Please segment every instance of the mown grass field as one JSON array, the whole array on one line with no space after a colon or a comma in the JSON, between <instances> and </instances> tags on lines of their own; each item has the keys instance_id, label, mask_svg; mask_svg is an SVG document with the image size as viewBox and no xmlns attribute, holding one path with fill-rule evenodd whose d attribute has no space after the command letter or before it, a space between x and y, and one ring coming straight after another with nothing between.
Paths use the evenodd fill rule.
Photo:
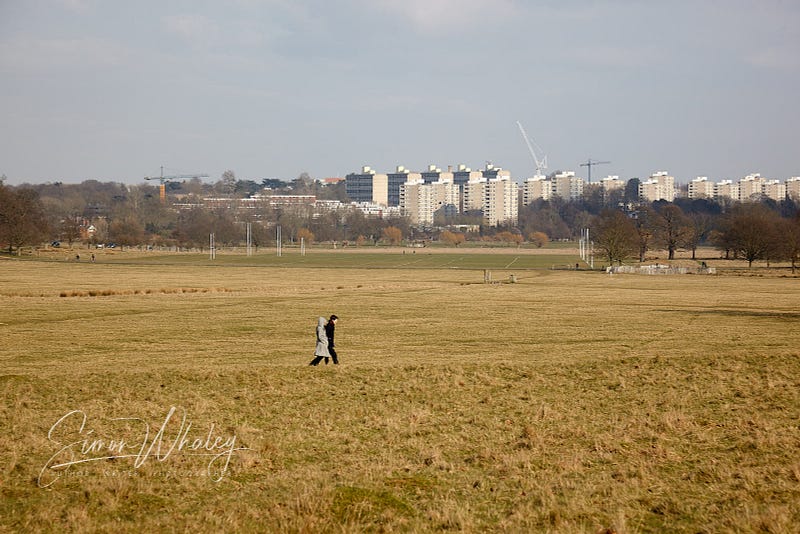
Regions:
<instances>
[{"instance_id":1,"label":"mown grass field","mask_svg":"<svg viewBox=\"0 0 800 534\"><path fill-rule=\"evenodd\" d=\"M102 255L97 262L2 260L0 268L0 531L188 531L355 532L449 531L564 532L797 532L800 521L800 289L797 278L774 276L643 276L535 269L575 262L575 257L510 253L484 255L427 253L270 255L219 257L215 263L200 255ZM338 314L337 342L342 364L308 368L317 316ZM484 284L483 268L504 283Z\"/></svg>"}]
</instances>

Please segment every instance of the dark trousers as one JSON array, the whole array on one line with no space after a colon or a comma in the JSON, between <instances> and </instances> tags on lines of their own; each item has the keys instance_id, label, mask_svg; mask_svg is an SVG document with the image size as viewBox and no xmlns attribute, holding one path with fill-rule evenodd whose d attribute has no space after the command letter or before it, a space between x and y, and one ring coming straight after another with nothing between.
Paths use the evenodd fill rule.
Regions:
<instances>
[{"instance_id":1,"label":"dark trousers","mask_svg":"<svg viewBox=\"0 0 800 534\"><path fill-rule=\"evenodd\" d=\"M331 356L334 364L338 364L338 356L334 348L333 347L329 345L328 349Z\"/></svg>"},{"instance_id":2,"label":"dark trousers","mask_svg":"<svg viewBox=\"0 0 800 534\"><path fill-rule=\"evenodd\" d=\"M322 360L324 357L326 365L328 364L328 358L326 357L320 356L316 356L309 364L309 365L314 366L318 365ZM334 358L334 363L337 363L335 359Z\"/></svg>"}]
</instances>

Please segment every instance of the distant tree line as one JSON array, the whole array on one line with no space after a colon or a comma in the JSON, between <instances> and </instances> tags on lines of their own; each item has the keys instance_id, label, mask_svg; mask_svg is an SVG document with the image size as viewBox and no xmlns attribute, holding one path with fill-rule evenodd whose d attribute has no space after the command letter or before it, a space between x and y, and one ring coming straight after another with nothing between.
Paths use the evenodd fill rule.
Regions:
<instances>
[{"instance_id":1,"label":"distant tree line","mask_svg":"<svg viewBox=\"0 0 800 534\"><path fill-rule=\"evenodd\" d=\"M161 203L157 184L129 185L88 180L78 184L50 183L34 185L8 186L0 177L0 247L10 253L24 246L36 246L44 242L84 243L88 246L113 242L120 246L147 246L206 247L213 232L218 246L243 244L246 224L251 223L253 245L257 247L274 245L278 224L284 241L367 243L434 240L456 247L469 240L496 240L518 245L526 241L540 248L555 240L576 240L583 228L588 228L596 250L610 263L636 259L644 261L649 251L664 249L671 260L679 249L691 251L693 259L698 246L711 243L725 257L756 261L790 261L794 267L800 259L800 222L796 201L738 202L680 198L672 202L643 202L638 196L638 180L632 179L625 188L607 192L597 185L588 186L579 200L539 200L520 208L518 222L514 227L484 227L480 211L456 214L442 210L434 215L435 228L415 229L404 216L387 219L369 217L356 209L316 212L310 207L275 210L267 202L250 209L204 208L203 197L246 198L269 188L276 194L315 195L317 199L348 201L343 182L326 186L305 173L290 181L264 179L259 182L237 179L232 171L226 171L217 182L204 182L199 179L165 183L169 202ZM91 238L85 234L87 225L92 225ZM478 231L458 230L465 227Z\"/></svg>"},{"instance_id":2,"label":"distant tree line","mask_svg":"<svg viewBox=\"0 0 800 534\"><path fill-rule=\"evenodd\" d=\"M275 244L275 226L280 225L283 241L294 241L304 236L320 241L350 241L354 243L374 243L380 240L397 241L392 229L388 238L384 231L392 227L406 236L413 234L406 218L385 219L371 218L354 209L316 213L309 207L274 209L266 201L253 209L203 208L203 198L216 197L237 199L246 198L269 188L276 194L313 195L318 199L348 201L343 183L324 185L304 173L292 181L265 179L258 183L251 180L237 180L232 171L226 171L215 183L206 183L197 178L181 182L165 182L168 203L161 202L158 184L132 185L88 180L78 184L53 183L10 186L0 179L0 246L10 253L24 246L37 246L45 242L59 242L70 246L79 241L89 246L112 243L120 247L146 245L202 248L208 246L210 233L215 234L215 244L235 246L244 242L247 223L251 223L252 243L257 247ZM88 227L92 230L91 237L85 233Z\"/></svg>"},{"instance_id":3,"label":"distant tree line","mask_svg":"<svg viewBox=\"0 0 800 534\"><path fill-rule=\"evenodd\" d=\"M709 243L722 252L726 259L744 259L750 267L756 261L790 261L794 272L800 257L800 216L794 202L776 203L772 201L733 203L722 211L720 206L705 202L679 203L656 202L650 205L642 204L631 210L606 209L593 219L591 227L595 246L610 264L623 261L632 257L645 262L647 252L655 249L667 251L667 259L673 259L678 249L691 251L694 260L699 245ZM682 204L689 209L684 210Z\"/></svg>"}]
</instances>

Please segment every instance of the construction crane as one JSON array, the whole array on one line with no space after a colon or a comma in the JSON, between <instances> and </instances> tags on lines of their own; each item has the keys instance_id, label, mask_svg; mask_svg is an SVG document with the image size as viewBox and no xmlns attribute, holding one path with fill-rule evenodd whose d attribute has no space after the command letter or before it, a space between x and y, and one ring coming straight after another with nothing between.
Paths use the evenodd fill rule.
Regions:
<instances>
[{"instance_id":1,"label":"construction crane","mask_svg":"<svg viewBox=\"0 0 800 534\"><path fill-rule=\"evenodd\" d=\"M606 164L610 164L610 161L593 161L590 157L585 163L581 163L580 166L584 167L584 166L588 168L588 182L591 183L591 170L593 166L597 165Z\"/></svg>"},{"instance_id":2,"label":"construction crane","mask_svg":"<svg viewBox=\"0 0 800 534\"><path fill-rule=\"evenodd\" d=\"M517 125L533 159L536 169L537 175L543 175L547 168L547 156L543 154L542 149L531 139L527 135L521 123L517 120ZM534 145L542 155L541 159L538 158L534 149Z\"/></svg>"},{"instance_id":3,"label":"construction crane","mask_svg":"<svg viewBox=\"0 0 800 534\"><path fill-rule=\"evenodd\" d=\"M166 183L173 181L197 178L206 178L209 176L205 174L177 175L167 176L164 175L164 167L160 166L160 176L154 177L144 177L145 180L159 180L160 183L159 188L159 195L162 203L166 203Z\"/></svg>"}]
</instances>

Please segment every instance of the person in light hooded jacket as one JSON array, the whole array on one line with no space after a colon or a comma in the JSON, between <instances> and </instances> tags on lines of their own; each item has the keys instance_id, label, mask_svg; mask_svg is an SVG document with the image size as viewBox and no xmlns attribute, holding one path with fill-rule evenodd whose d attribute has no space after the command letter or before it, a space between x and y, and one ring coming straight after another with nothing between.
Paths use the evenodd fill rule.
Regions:
<instances>
[{"instance_id":1,"label":"person in light hooded jacket","mask_svg":"<svg viewBox=\"0 0 800 534\"><path fill-rule=\"evenodd\" d=\"M328 349L328 340L325 327L326 321L324 317L319 317L318 321L318 325L316 329L316 346L314 354L314 358L309 365L314 366L318 365L323 358L325 359L325 363L328 363L330 356Z\"/></svg>"}]
</instances>

